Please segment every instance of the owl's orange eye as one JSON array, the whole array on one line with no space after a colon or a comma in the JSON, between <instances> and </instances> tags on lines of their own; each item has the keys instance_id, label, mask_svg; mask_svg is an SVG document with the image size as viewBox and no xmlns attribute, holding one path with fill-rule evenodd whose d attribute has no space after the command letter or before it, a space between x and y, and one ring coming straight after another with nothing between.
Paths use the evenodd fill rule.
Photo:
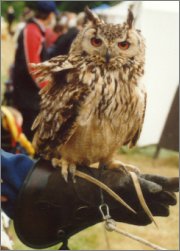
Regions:
<instances>
[{"instance_id":1,"label":"owl's orange eye","mask_svg":"<svg viewBox=\"0 0 180 251\"><path fill-rule=\"evenodd\" d=\"M119 42L118 45L119 48L125 50L127 50L129 48L130 44L128 41L122 41L124 42Z\"/></svg>"},{"instance_id":2,"label":"owl's orange eye","mask_svg":"<svg viewBox=\"0 0 180 251\"><path fill-rule=\"evenodd\" d=\"M101 46L102 42L102 40L100 39L98 39L94 37L92 38L91 39L91 44L96 47L97 47Z\"/></svg>"}]
</instances>

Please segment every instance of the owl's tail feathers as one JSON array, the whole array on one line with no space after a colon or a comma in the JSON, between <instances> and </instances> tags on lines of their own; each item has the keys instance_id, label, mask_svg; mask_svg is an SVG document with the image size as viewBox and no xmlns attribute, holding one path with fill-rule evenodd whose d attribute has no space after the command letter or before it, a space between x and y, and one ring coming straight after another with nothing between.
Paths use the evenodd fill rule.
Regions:
<instances>
[{"instance_id":1,"label":"owl's tail feathers","mask_svg":"<svg viewBox=\"0 0 180 251\"><path fill-rule=\"evenodd\" d=\"M111 189L106 185L100 181L89 175L83 172L76 170L75 172L75 176L77 176L82 178L96 185L105 191L112 197L116 200L121 204L123 205L129 210L135 214L136 214L136 211L129 206L124 200Z\"/></svg>"}]
</instances>

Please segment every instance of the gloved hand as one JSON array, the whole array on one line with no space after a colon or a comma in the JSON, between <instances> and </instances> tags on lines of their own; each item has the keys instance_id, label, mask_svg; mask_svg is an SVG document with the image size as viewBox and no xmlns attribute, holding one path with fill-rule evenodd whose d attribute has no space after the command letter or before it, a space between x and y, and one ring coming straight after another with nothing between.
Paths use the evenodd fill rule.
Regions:
<instances>
[{"instance_id":1,"label":"gloved hand","mask_svg":"<svg viewBox=\"0 0 180 251\"><path fill-rule=\"evenodd\" d=\"M1 187L1 195L6 197L6 200L3 200L1 204L4 211L10 218L13 218L14 214L14 208L17 197L20 190L29 171L35 162L27 156L22 154L17 154L17 155L6 152L2 150L1 151L1 180L2 178Z\"/></svg>"},{"instance_id":2,"label":"gloved hand","mask_svg":"<svg viewBox=\"0 0 180 251\"><path fill-rule=\"evenodd\" d=\"M71 236L84 229L97 223L102 221L102 216L99 210L99 206L102 202L101 199L100 188L82 178L76 177L76 184L70 178L67 184L63 178L58 168L53 168L49 161L39 160L35 165L25 182L24 186L20 193L16 206L16 211L14 221L15 230L19 238L27 245L33 248L46 248L66 240ZM107 185L123 198L138 214L134 214L103 191L104 201L109 207L110 214L114 220L131 224L142 225L146 225L152 223L142 208L137 197L131 177L123 172L115 170L102 170L100 176L100 170L86 167L79 167L78 169L98 179L101 177L101 181ZM138 177L146 202L154 216L169 216L169 205L176 205L176 197L174 192L178 191L179 178L167 178L160 176L145 174Z\"/></svg>"}]
</instances>

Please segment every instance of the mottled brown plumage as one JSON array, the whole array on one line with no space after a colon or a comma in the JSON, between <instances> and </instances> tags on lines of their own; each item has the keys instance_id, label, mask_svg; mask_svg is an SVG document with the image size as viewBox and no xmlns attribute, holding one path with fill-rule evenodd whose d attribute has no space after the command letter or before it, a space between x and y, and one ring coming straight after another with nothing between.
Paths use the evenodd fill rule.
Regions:
<instances>
[{"instance_id":1,"label":"mottled brown plumage","mask_svg":"<svg viewBox=\"0 0 180 251\"><path fill-rule=\"evenodd\" d=\"M117 167L117 162L113 161L113 154L120 147L128 144L131 146L135 145L139 137L143 123L146 103L146 94L144 87L140 81L144 71L144 62L145 48L144 41L140 32L135 29L133 25L133 17L130 11L126 22L120 25L106 24L88 10L86 10L87 14L91 20L77 36L72 45L69 54L65 56L59 56L41 64L31 65L35 77L40 81L49 79L49 84L40 91L41 99L41 110L33 125L33 129L36 130L33 142L36 152L45 158L53 160L55 165L59 164L63 166L63 174L66 175L68 168L74 169L77 164L82 164L89 165L96 162L113 167Z\"/></svg>"}]
</instances>

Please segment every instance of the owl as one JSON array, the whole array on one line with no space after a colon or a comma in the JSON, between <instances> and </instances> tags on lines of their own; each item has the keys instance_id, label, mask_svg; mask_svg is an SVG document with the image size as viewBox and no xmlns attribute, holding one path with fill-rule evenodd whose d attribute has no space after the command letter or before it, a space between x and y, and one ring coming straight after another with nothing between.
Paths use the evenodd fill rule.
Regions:
<instances>
[{"instance_id":1,"label":"owl","mask_svg":"<svg viewBox=\"0 0 180 251\"><path fill-rule=\"evenodd\" d=\"M134 168L114 159L114 153L121 147L125 145L134 146L138 140L142 127L145 113L146 101L146 92L141 80L144 73L145 49L145 43L140 31L134 27L134 18L132 12L128 10L127 20L121 24L110 24L106 23L102 20L87 7L85 11L89 21L85 26L78 34L72 44L68 55L58 56L39 64L31 64L32 73L37 81L48 80L48 85L43 88L40 92L41 99L40 112L33 124L32 128L35 132L33 141L33 145L37 153L44 158L52 161L53 166L60 166L63 177L67 180L69 172L73 176L78 165L82 165L89 166L94 163L98 162L100 167L133 169L136 172Z\"/></svg>"}]
</instances>

